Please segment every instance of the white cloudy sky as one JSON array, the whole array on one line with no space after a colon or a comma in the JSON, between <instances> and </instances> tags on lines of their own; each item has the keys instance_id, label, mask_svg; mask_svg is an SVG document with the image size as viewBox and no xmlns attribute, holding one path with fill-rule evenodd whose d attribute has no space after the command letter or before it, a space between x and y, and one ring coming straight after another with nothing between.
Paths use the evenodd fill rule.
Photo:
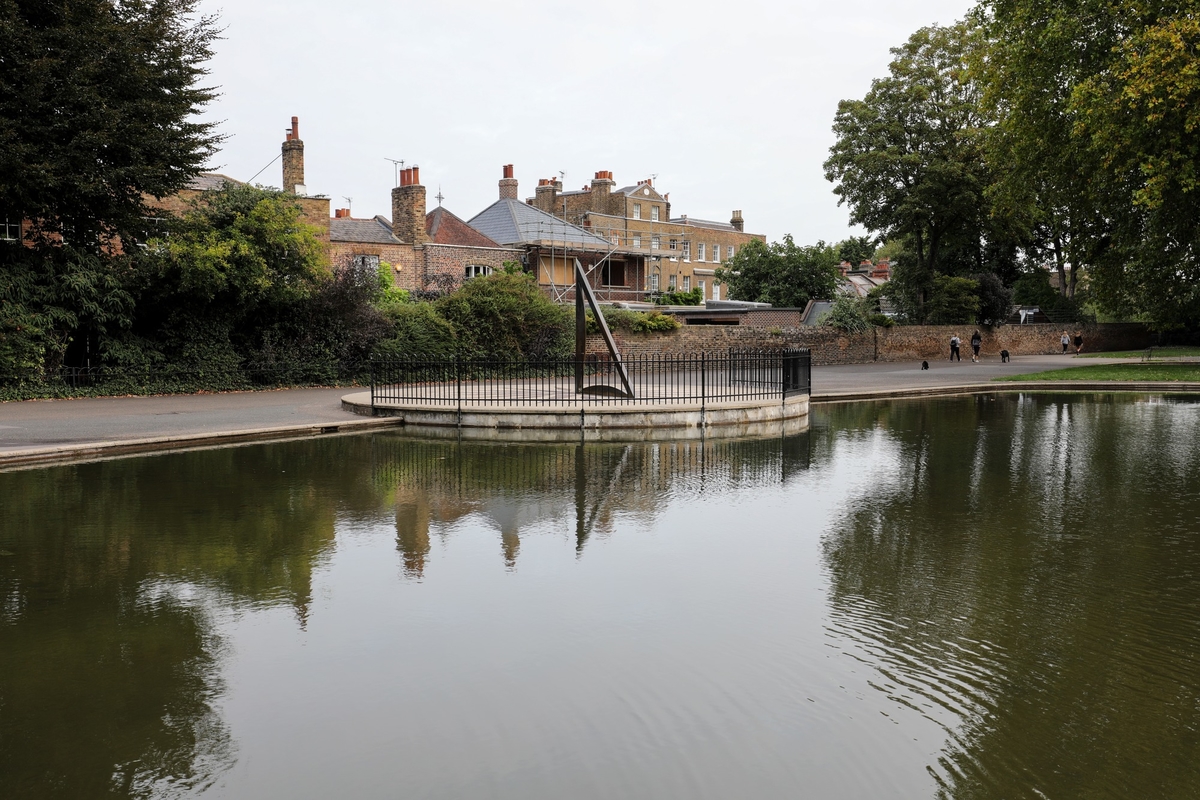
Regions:
<instances>
[{"instance_id":1,"label":"white cloudy sky","mask_svg":"<svg viewBox=\"0 0 1200 800\"><path fill-rule=\"evenodd\" d=\"M865 95L872 78L885 74L889 50L922 25L954 22L973 4L965 0L732 1L567 3L542 0L407 2L379 0L202 0L202 11L219 14L225 37L217 46L210 79L223 93L206 113L229 138L213 167L235 178L247 180L276 156L292 114L300 118L309 193L329 194L336 209L352 196L354 216L389 215L394 158L418 165L432 205L440 186L446 207L467 220L495 199L502 165L513 162L523 198L532 195L537 179L565 172L566 189L581 188L597 170L612 170L619 186L656 174L655 186L671 194L672 214L727 221L733 208L743 209L747 229L776 239L790 232L802 243L839 240L851 232L845 207L839 207L821 168L832 140L831 124L838 100ZM255 180L276 187L281 181L278 161Z\"/></svg>"}]
</instances>

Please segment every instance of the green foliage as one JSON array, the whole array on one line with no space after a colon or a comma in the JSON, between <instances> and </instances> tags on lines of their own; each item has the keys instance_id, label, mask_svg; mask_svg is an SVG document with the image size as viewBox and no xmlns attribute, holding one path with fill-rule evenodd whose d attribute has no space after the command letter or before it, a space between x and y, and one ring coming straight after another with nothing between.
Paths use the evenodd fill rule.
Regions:
<instances>
[{"instance_id":1,"label":"green foliage","mask_svg":"<svg viewBox=\"0 0 1200 800\"><path fill-rule=\"evenodd\" d=\"M165 197L186 185L215 152L221 137L214 134L216 123L199 121L197 116L217 92L202 85L213 40L220 34L212 17L197 14L199 0L77 0L53 3L0 0L0 121L0 213L36 221L34 238L41 249L54 249L50 235L62 231L70 245L96 252L103 238L116 233L125 239L140 230L149 214L144 197Z\"/></svg>"},{"instance_id":2,"label":"green foliage","mask_svg":"<svg viewBox=\"0 0 1200 800\"><path fill-rule=\"evenodd\" d=\"M995 275L991 273L982 273L975 277L979 302L978 322L984 325L995 327L1003 325L1011 313L1012 307L1013 290L1008 287Z\"/></svg>"},{"instance_id":3,"label":"green foliage","mask_svg":"<svg viewBox=\"0 0 1200 800\"><path fill-rule=\"evenodd\" d=\"M572 328L570 311L552 302L541 292L532 274L503 272L476 278L466 282L456 291L435 303L439 315L451 324L456 333L460 352L466 357L507 358L547 358L562 355L570 351L571 344L568 334Z\"/></svg>"},{"instance_id":4,"label":"green foliage","mask_svg":"<svg viewBox=\"0 0 1200 800\"><path fill-rule=\"evenodd\" d=\"M458 351L457 337L454 326L440 315L435 307L429 302L389 305L384 312L392 324L394 333L376 346L375 355L387 358L411 358L435 360L453 359Z\"/></svg>"},{"instance_id":5,"label":"green foliage","mask_svg":"<svg viewBox=\"0 0 1200 800\"><path fill-rule=\"evenodd\" d=\"M643 312L602 306L601 311L610 330L637 333L670 332L682 326L675 317L657 311ZM599 327L589 310L587 317L589 333L599 333Z\"/></svg>"},{"instance_id":6,"label":"green foliage","mask_svg":"<svg viewBox=\"0 0 1200 800\"><path fill-rule=\"evenodd\" d=\"M307 295L319 280L330 274L315 229L303 222L301 209L294 198L281 192L244 185L226 184L222 190L206 192L199 196L184 217L169 226L169 237L151 239L148 246L155 257L144 259L159 296L179 295L187 297L189 303L216 304L240 314L253 313L258 306L293 302Z\"/></svg>"},{"instance_id":7,"label":"green foliage","mask_svg":"<svg viewBox=\"0 0 1200 800\"><path fill-rule=\"evenodd\" d=\"M864 261L873 261L876 248L876 240L869 236L861 236L857 237L851 237L837 244L837 253L840 260L857 267Z\"/></svg>"},{"instance_id":8,"label":"green foliage","mask_svg":"<svg viewBox=\"0 0 1200 800\"><path fill-rule=\"evenodd\" d=\"M1200 323L1200 187L1196 164L1200 161L1200 25L1196 0L1170 4L1075 0L1051 4L1041 0L985 0L983 10L991 42L981 70L986 79L988 105L998 120L993 152L1000 196L1036 199L1037 221L1070 295L1077 269L1088 269L1095 300L1110 314L1141 316L1162 329Z\"/></svg>"},{"instance_id":9,"label":"green foliage","mask_svg":"<svg viewBox=\"0 0 1200 800\"><path fill-rule=\"evenodd\" d=\"M379 306L383 307L410 302L410 294L407 290L396 287L394 281L392 264L382 260L379 265L377 274L378 282L378 291L373 301Z\"/></svg>"},{"instance_id":10,"label":"green foliage","mask_svg":"<svg viewBox=\"0 0 1200 800\"><path fill-rule=\"evenodd\" d=\"M669 291L658 294L654 300L655 304L664 305L699 306L704 302L703 291L698 287L685 291Z\"/></svg>"},{"instance_id":11,"label":"green foliage","mask_svg":"<svg viewBox=\"0 0 1200 800\"><path fill-rule=\"evenodd\" d=\"M869 315L868 320L872 326L889 328L894 326L896 324L894 319L882 313L873 313Z\"/></svg>"},{"instance_id":12,"label":"green foliage","mask_svg":"<svg viewBox=\"0 0 1200 800\"><path fill-rule=\"evenodd\" d=\"M822 242L809 246L797 246L789 234L782 241L769 244L755 240L741 247L734 256L716 270L716 280L728 286L731 299L770 303L777 307L803 308L812 299L832 298L840 274L837 268L840 260L834 248Z\"/></svg>"},{"instance_id":13,"label":"green foliage","mask_svg":"<svg viewBox=\"0 0 1200 800\"><path fill-rule=\"evenodd\" d=\"M849 333L860 333L871 329L867 299L844 293L839 293L829 310L823 314L819 321L820 325L834 328Z\"/></svg>"},{"instance_id":14,"label":"green foliage","mask_svg":"<svg viewBox=\"0 0 1200 800\"><path fill-rule=\"evenodd\" d=\"M980 312L979 285L977 281L967 278L947 276L938 276L933 281L933 288L927 304L926 323L936 325L959 324L974 324Z\"/></svg>"}]
</instances>

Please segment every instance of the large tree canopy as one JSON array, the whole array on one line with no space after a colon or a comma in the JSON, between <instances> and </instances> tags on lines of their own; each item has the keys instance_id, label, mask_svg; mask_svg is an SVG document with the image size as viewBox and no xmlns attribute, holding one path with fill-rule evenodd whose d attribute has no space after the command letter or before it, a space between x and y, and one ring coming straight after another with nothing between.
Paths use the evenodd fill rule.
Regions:
<instances>
[{"instance_id":1,"label":"large tree canopy","mask_svg":"<svg viewBox=\"0 0 1200 800\"><path fill-rule=\"evenodd\" d=\"M833 296L839 274L838 270L839 256L834 248L822 242L809 246L796 245L791 235L785 235L783 241L769 244L755 240L745 245L715 273L717 280L728 286L730 299L770 303L776 306L803 308L810 299L826 299Z\"/></svg>"},{"instance_id":2,"label":"large tree canopy","mask_svg":"<svg viewBox=\"0 0 1200 800\"><path fill-rule=\"evenodd\" d=\"M837 140L825 165L826 177L835 184L834 191L849 208L852 221L886 238L906 240L917 279L928 282L938 271L948 249L968 245L978 249L981 227L985 224L984 193L987 183L980 133L984 126L976 83L969 79L968 63L981 38L978 29L962 23L951 27L931 27L918 30L902 47L894 48L888 76L874 81L865 99L841 101L833 124Z\"/></svg>"},{"instance_id":3,"label":"large tree canopy","mask_svg":"<svg viewBox=\"0 0 1200 800\"><path fill-rule=\"evenodd\" d=\"M1089 269L1095 296L1109 311L1139 314L1163 326L1200 322L1200 190L1196 166L1200 153L1200 4L1194 0L1140 2L1092 0L985 0L982 6L989 39L987 57L980 62L987 89L987 105L997 122L994 152L997 197L1032 195L1041 224L1061 264Z\"/></svg>"},{"instance_id":4,"label":"large tree canopy","mask_svg":"<svg viewBox=\"0 0 1200 800\"><path fill-rule=\"evenodd\" d=\"M211 124L192 118L216 93L200 85L217 31L211 18L196 15L197 0L0 0L0 205L0 216L35 221L34 243L49 243L49 234L63 233L74 246L92 249L107 236L135 231L146 214L142 196L163 197L183 187L211 156L218 141Z\"/></svg>"}]
</instances>

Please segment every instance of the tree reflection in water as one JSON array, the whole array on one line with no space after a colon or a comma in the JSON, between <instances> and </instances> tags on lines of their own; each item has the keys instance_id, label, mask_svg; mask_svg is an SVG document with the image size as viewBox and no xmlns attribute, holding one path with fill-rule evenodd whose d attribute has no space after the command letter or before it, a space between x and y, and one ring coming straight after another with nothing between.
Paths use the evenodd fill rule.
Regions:
<instances>
[{"instance_id":1,"label":"tree reflection in water","mask_svg":"<svg viewBox=\"0 0 1200 800\"><path fill-rule=\"evenodd\" d=\"M816 459L852 438L872 440L888 470L875 473L872 490L855 501L826 537L823 550L831 579L831 630L848 652L875 665L879 691L943 724L950 738L943 756L931 768L945 797L1191 797L1200 785L1200 541L1195 513L1200 497L1200 434L1194 404L1107 398L1009 396L825 408L813 436Z\"/></svg>"},{"instance_id":2,"label":"tree reflection in water","mask_svg":"<svg viewBox=\"0 0 1200 800\"><path fill-rule=\"evenodd\" d=\"M397 543L407 577L422 578L431 548L431 530L445 530L463 518L478 514L500 532L502 557L509 568L516 568L521 529L548 522L572 524L577 555L582 555L589 538L609 535L617 513L634 515L649 527L658 509L673 495L725 490L731 486L779 483L808 468L808 435L802 434L784 438L620 444L502 444L377 437L376 481L395 488Z\"/></svg>"},{"instance_id":3,"label":"tree reflection in water","mask_svg":"<svg viewBox=\"0 0 1200 800\"><path fill-rule=\"evenodd\" d=\"M236 743L219 714L223 652L217 615L275 607L290 607L299 627L306 626L312 601L312 575L335 550L335 531L393 516L405 574L419 578L427 567L431 529L477 513L500 531L501 555L511 569L518 560L521 530L543 520L571 520L578 553L592 535L604 536L618 511L651 519L667 494L746 480L774 482L807 465L807 438L743 442L613 445L495 445L425 441L384 434L188 452L0 474L0 794L9 797L161 797L204 790L237 760Z\"/></svg>"}]
</instances>

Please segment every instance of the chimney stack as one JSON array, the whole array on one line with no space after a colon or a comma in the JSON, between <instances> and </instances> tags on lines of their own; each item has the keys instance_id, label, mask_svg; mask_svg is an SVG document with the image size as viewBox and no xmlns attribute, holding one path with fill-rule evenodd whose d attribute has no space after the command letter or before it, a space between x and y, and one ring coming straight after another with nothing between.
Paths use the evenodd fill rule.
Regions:
<instances>
[{"instance_id":1,"label":"chimney stack","mask_svg":"<svg viewBox=\"0 0 1200 800\"><path fill-rule=\"evenodd\" d=\"M307 194L304 178L304 146L298 132L298 117L291 117L291 128L287 131L286 138L282 146L282 163L283 191L289 193L303 196Z\"/></svg>"},{"instance_id":2,"label":"chimney stack","mask_svg":"<svg viewBox=\"0 0 1200 800\"><path fill-rule=\"evenodd\" d=\"M592 191L591 210L600 213L609 213L609 205L612 189L615 185L611 171L597 171L589 189Z\"/></svg>"},{"instance_id":3,"label":"chimney stack","mask_svg":"<svg viewBox=\"0 0 1200 800\"><path fill-rule=\"evenodd\" d=\"M739 232L744 231L744 222L741 210L733 210L730 224Z\"/></svg>"},{"instance_id":4,"label":"chimney stack","mask_svg":"<svg viewBox=\"0 0 1200 800\"><path fill-rule=\"evenodd\" d=\"M392 233L402 242L415 245L422 245L429 241L425 226L426 210L426 196L425 187L420 184L419 167L415 166L401 171L400 178L400 185L392 190Z\"/></svg>"},{"instance_id":5,"label":"chimney stack","mask_svg":"<svg viewBox=\"0 0 1200 800\"><path fill-rule=\"evenodd\" d=\"M499 182L499 199L518 199L518 182L514 177L514 169L512 164L502 166L502 178Z\"/></svg>"},{"instance_id":6,"label":"chimney stack","mask_svg":"<svg viewBox=\"0 0 1200 800\"><path fill-rule=\"evenodd\" d=\"M539 179L537 187L535 191L535 200L534 204L538 209L548 213L554 213L558 191L561 191L561 183L555 178L549 179Z\"/></svg>"},{"instance_id":7,"label":"chimney stack","mask_svg":"<svg viewBox=\"0 0 1200 800\"><path fill-rule=\"evenodd\" d=\"M335 210L335 219L350 218L350 209L346 208L340 208Z\"/></svg>"}]
</instances>

